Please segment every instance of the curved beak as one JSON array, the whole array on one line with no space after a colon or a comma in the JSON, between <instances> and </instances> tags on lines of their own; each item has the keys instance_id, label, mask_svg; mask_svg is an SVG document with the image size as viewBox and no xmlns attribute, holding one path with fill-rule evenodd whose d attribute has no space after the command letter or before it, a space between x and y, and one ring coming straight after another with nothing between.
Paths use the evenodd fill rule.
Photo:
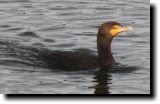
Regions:
<instances>
[{"instance_id":1,"label":"curved beak","mask_svg":"<svg viewBox=\"0 0 160 104\"><path fill-rule=\"evenodd\" d=\"M127 31L131 31L133 28L130 26L117 26L117 28L116 29L112 29L110 32L113 37L118 35L119 33Z\"/></svg>"},{"instance_id":2,"label":"curved beak","mask_svg":"<svg viewBox=\"0 0 160 104\"><path fill-rule=\"evenodd\" d=\"M124 26L126 27L121 27L119 30L119 32L130 31L134 29L130 26Z\"/></svg>"},{"instance_id":3,"label":"curved beak","mask_svg":"<svg viewBox=\"0 0 160 104\"><path fill-rule=\"evenodd\" d=\"M133 29L131 26L123 26L117 29L117 34L115 34L115 36L122 32L134 30Z\"/></svg>"}]
</instances>

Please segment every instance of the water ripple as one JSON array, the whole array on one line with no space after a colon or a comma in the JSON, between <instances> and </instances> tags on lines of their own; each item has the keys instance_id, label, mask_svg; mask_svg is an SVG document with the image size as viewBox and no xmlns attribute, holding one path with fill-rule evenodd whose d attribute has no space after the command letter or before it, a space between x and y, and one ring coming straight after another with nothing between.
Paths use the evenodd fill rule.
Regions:
<instances>
[{"instance_id":1,"label":"water ripple","mask_svg":"<svg viewBox=\"0 0 160 104\"><path fill-rule=\"evenodd\" d=\"M0 92L3 93L76 93L110 93L115 94L144 93L142 94L150 93L150 16L150 5L149 1L129 0L57 0L0 0L0 52ZM74 71L68 72L56 70L51 70L46 66L46 62L44 60L40 60L40 56L45 55L49 58L52 52L56 50L74 51L76 52L93 54L97 55L96 35L99 25L106 21L115 21L133 26L133 31L121 34L112 41L112 48L113 54L116 60L120 65L115 66L113 72L107 72L99 69L95 69L88 71Z\"/></svg>"}]
</instances>

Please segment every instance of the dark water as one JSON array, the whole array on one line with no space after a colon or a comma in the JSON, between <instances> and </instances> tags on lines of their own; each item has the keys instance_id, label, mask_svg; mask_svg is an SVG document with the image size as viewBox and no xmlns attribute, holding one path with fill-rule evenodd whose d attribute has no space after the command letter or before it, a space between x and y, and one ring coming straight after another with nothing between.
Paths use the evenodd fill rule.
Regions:
<instances>
[{"instance_id":1,"label":"dark water","mask_svg":"<svg viewBox=\"0 0 160 104\"><path fill-rule=\"evenodd\" d=\"M78 94L83 93L87 94L100 93L120 94L137 93L147 94L150 93L150 10L149 0L142 0L78 0L0 0L0 80L0 92L4 94L11 93L52 93L57 94L70 93L74 93ZM58 50L72 51L77 49L82 50L88 50L94 54L97 54L96 39L97 27L105 21L111 21L111 20L133 26L134 30L131 32L121 34L113 40L112 47L112 51L116 62L121 63L117 67L118 71L108 73L103 70L95 69L88 71L74 71L68 72L64 71L50 70L43 61L37 59L37 53L46 49L51 51Z\"/></svg>"}]
</instances>

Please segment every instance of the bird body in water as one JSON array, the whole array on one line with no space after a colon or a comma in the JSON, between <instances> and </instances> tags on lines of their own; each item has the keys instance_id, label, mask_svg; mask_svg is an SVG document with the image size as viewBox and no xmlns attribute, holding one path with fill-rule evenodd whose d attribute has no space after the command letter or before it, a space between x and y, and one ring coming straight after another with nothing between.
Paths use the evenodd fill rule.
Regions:
<instances>
[{"instance_id":1,"label":"bird body in water","mask_svg":"<svg viewBox=\"0 0 160 104\"><path fill-rule=\"evenodd\" d=\"M55 69L68 70L80 70L93 69L99 66L98 61L97 62L98 58L96 55L95 55L87 53L79 52L63 51L53 51L55 52L51 52L49 56L49 54L45 54L44 52L43 56L43 60L45 57L45 61L48 67L51 68Z\"/></svg>"},{"instance_id":2,"label":"bird body in water","mask_svg":"<svg viewBox=\"0 0 160 104\"><path fill-rule=\"evenodd\" d=\"M97 43L98 57L95 55L87 53L63 51L56 51L52 52L46 56L45 54L45 57L43 57L47 63L48 67L55 69L70 70L81 70L94 69L98 67L100 67L104 69L108 69L114 65L115 61L112 55L111 50L111 45L112 39L120 33L126 31L131 30L131 27L129 26L124 27L119 23L112 21L109 22L106 22L102 24L99 28L97 35Z\"/></svg>"}]
</instances>

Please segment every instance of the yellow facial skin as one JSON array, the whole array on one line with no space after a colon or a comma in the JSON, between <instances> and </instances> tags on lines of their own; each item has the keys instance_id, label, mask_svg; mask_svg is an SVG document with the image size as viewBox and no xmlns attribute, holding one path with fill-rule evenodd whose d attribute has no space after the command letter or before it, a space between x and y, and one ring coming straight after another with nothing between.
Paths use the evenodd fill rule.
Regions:
<instances>
[{"instance_id":1,"label":"yellow facial skin","mask_svg":"<svg viewBox=\"0 0 160 104\"><path fill-rule=\"evenodd\" d=\"M117 33L119 33L132 30L132 27L130 26L122 27L118 25L113 26L113 29L110 30L110 34L114 37L115 36L119 34Z\"/></svg>"}]
</instances>

